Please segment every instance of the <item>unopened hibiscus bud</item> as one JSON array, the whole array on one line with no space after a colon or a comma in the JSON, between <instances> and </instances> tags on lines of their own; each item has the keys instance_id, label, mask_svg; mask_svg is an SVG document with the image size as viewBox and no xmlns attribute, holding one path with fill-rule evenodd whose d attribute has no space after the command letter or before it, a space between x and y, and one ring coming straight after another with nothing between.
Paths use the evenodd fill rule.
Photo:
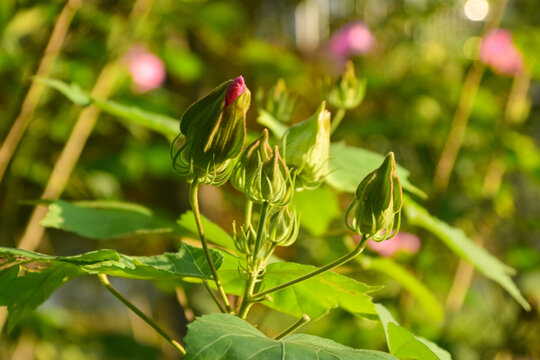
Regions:
<instances>
[{"instance_id":1,"label":"unopened hibiscus bud","mask_svg":"<svg viewBox=\"0 0 540 360\"><path fill-rule=\"evenodd\" d=\"M180 174L188 176L188 182L194 182L219 185L225 182L228 178L234 165L233 161L241 152L244 145L246 129L245 122L245 116L250 104L250 93L244 82L243 78L240 76L233 81L231 80L220 85L205 97L197 101L186 110L180 122L180 132L185 138L184 143L180 149L173 154L173 167Z\"/></svg>"},{"instance_id":2,"label":"unopened hibiscus bud","mask_svg":"<svg viewBox=\"0 0 540 360\"><path fill-rule=\"evenodd\" d=\"M316 188L321 184L328 173L328 164L330 144L330 114L325 108L325 102L322 102L316 113L308 119L289 128L285 133L282 139L282 146L285 159L287 164L291 170L295 172L296 180L296 186L299 188Z\"/></svg>"},{"instance_id":3,"label":"unopened hibiscus bud","mask_svg":"<svg viewBox=\"0 0 540 360\"><path fill-rule=\"evenodd\" d=\"M249 199L255 203L261 203L266 202L275 206L284 206L291 201L294 188L294 181L287 166L281 156L277 145L273 150L268 143L268 133L266 128L262 136L249 146L244 152L234 171L232 182L233 186L244 193Z\"/></svg>"},{"instance_id":4,"label":"unopened hibiscus bud","mask_svg":"<svg viewBox=\"0 0 540 360\"><path fill-rule=\"evenodd\" d=\"M403 200L402 199L402 191L400 181L398 177L395 162L394 155L391 151L385 158L382 165L377 169L366 176L360 183L356 190L355 199L346 212L346 221L349 228L368 239L372 239L376 241L382 241L393 237L399 229L400 225L400 217Z\"/></svg>"},{"instance_id":5,"label":"unopened hibiscus bud","mask_svg":"<svg viewBox=\"0 0 540 360\"><path fill-rule=\"evenodd\" d=\"M295 208L291 213L288 206L277 208L269 217L268 225L266 229L265 239L270 242L280 246L290 246L296 241L299 229L299 224Z\"/></svg>"},{"instance_id":6,"label":"unopened hibiscus bud","mask_svg":"<svg viewBox=\"0 0 540 360\"><path fill-rule=\"evenodd\" d=\"M264 114L262 116L270 116L274 119L287 124L291 118L296 104L296 99L289 94L284 79L279 79L275 85L270 89L266 95L266 100L264 97L265 94L261 90L258 94L257 98L259 105L259 112Z\"/></svg>"},{"instance_id":7,"label":"unopened hibiscus bud","mask_svg":"<svg viewBox=\"0 0 540 360\"><path fill-rule=\"evenodd\" d=\"M360 104L364 97L366 85L365 79L358 79L355 73L353 62L348 61L346 65L346 70L338 79L334 85L330 86L328 82L325 86L326 88L326 99L330 105L344 109L354 109Z\"/></svg>"},{"instance_id":8,"label":"unopened hibiscus bud","mask_svg":"<svg viewBox=\"0 0 540 360\"><path fill-rule=\"evenodd\" d=\"M249 174L253 174L257 173L264 162L269 160L273 154L273 150L269 143L269 134L267 129L263 129L263 134L246 148L242 154L233 171L233 174L231 178L231 183L238 191L243 191L246 183L246 178Z\"/></svg>"}]
</instances>

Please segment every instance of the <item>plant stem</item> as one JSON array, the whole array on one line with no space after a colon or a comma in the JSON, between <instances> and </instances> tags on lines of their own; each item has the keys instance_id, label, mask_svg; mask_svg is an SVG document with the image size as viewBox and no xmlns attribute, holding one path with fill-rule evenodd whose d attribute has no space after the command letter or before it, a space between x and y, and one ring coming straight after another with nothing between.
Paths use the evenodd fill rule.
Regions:
<instances>
[{"instance_id":1,"label":"plant stem","mask_svg":"<svg viewBox=\"0 0 540 360\"><path fill-rule=\"evenodd\" d=\"M333 134L340 124L343 119L346 112L347 111L343 108L338 108L338 109L333 119L332 120L331 125L330 134Z\"/></svg>"},{"instance_id":2,"label":"plant stem","mask_svg":"<svg viewBox=\"0 0 540 360\"><path fill-rule=\"evenodd\" d=\"M310 321L310 317L306 314L303 315L303 316L292 325L274 338L274 340L280 340L289 335L301 327L305 324Z\"/></svg>"},{"instance_id":3,"label":"plant stem","mask_svg":"<svg viewBox=\"0 0 540 360\"><path fill-rule=\"evenodd\" d=\"M216 296L206 280L203 280L203 284L205 288L212 298L214 302L215 302L219 309L222 313L225 313L228 312L224 309L219 300Z\"/></svg>"},{"instance_id":4,"label":"plant stem","mask_svg":"<svg viewBox=\"0 0 540 360\"><path fill-rule=\"evenodd\" d=\"M467 126L473 107L483 74L485 70L485 66L478 58L471 67L466 77L460 96L459 102L451 124L450 132L447 138L440 158L437 165L433 183L435 191L442 193L447 187L460 149L465 135ZM484 36L490 30L498 27L505 9L507 0L500 0L495 3L491 20L486 23L483 32Z\"/></svg>"},{"instance_id":5,"label":"plant stem","mask_svg":"<svg viewBox=\"0 0 540 360\"><path fill-rule=\"evenodd\" d=\"M266 202L263 202L259 219L258 227L255 245L254 247L253 258L252 260L254 264L258 256L258 254L260 250L262 239L262 234L263 232L267 214L269 203L265 201Z\"/></svg>"},{"instance_id":6,"label":"plant stem","mask_svg":"<svg viewBox=\"0 0 540 360\"><path fill-rule=\"evenodd\" d=\"M252 298L255 287L259 273L259 269L256 265L261 244L262 240L262 233L263 233L266 220L269 203L267 202L263 202L259 219L258 227L254 249L253 253L253 257L247 262L251 261L251 264L248 263L248 269L250 269L249 276L245 286L244 295L240 308L238 312L238 316L244 319L246 318L250 308L253 303Z\"/></svg>"},{"instance_id":7,"label":"plant stem","mask_svg":"<svg viewBox=\"0 0 540 360\"><path fill-rule=\"evenodd\" d=\"M36 82L32 82L22 104L20 112L13 124L0 149L0 182L2 178L14 152L30 122L35 112L44 89L46 85ZM64 6L56 21L48 43L35 75L47 78L50 74L56 59L62 48L72 20L78 8L82 5L82 1L74 0L68 0Z\"/></svg>"},{"instance_id":8,"label":"plant stem","mask_svg":"<svg viewBox=\"0 0 540 360\"><path fill-rule=\"evenodd\" d=\"M195 182L191 185L190 192L190 202L194 215L199 235L203 248L206 259L211 271L216 285L221 298L224 304L227 312L233 313L226 294L222 285L219 279L216 268L210 255L208 244L205 237L200 212L198 200L198 190L200 183Z\"/></svg>"},{"instance_id":9,"label":"plant stem","mask_svg":"<svg viewBox=\"0 0 540 360\"><path fill-rule=\"evenodd\" d=\"M349 253L338 259L330 263L323 267L313 271L309 273L287 282L256 294L252 298L258 299L277 291L281 290L285 288L306 280L325 272L333 269L347 262L357 256L362 252L365 247L367 240L363 235L359 243L356 248Z\"/></svg>"},{"instance_id":10,"label":"plant stem","mask_svg":"<svg viewBox=\"0 0 540 360\"><path fill-rule=\"evenodd\" d=\"M176 349L183 355L186 355L186 351L182 345L175 340L170 336L160 327L151 319L133 304L113 287L109 281L107 275L103 274L98 274L98 279L107 290L118 299L127 307L148 324L166 340Z\"/></svg>"}]
</instances>

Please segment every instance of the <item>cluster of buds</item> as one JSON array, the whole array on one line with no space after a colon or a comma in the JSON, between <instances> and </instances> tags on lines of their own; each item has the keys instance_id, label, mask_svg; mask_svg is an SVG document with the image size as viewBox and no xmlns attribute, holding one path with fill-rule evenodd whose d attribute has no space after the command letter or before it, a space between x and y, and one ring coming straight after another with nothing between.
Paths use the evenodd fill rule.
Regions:
<instances>
[{"instance_id":1,"label":"cluster of buds","mask_svg":"<svg viewBox=\"0 0 540 360\"><path fill-rule=\"evenodd\" d=\"M231 180L232 185L247 196L249 200L255 203L267 203L274 206L284 206L288 204L292 198L294 189L294 179L280 154L278 147L272 148L269 143L269 137L268 130L265 129L262 135L249 146L245 150L235 168Z\"/></svg>"},{"instance_id":2,"label":"cluster of buds","mask_svg":"<svg viewBox=\"0 0 540 360\"><path fill-rule=\"evenodd\" d=\"M221 84L209 94L196 102L187 109L180 122L180 134L175 142L180 141L182 135L184 136L183 143L179 150L172 154L173 167L178 173L187 177L188 182L219 185L225 182L230 175L234 164L234 160L243 150L246 133L245 116L250 104L251 93L245 85L243 77L239 77Z\"/></svg>"},{"instance_id":3,"label":"cluster of buds","mask_svg":"<svg viewBox=\"0 0 540 360\"><path fill-rule=\"evenodd\" d=\"M346 220L348 228L362 235L367 239L371 239L375 241L383 241L391 238L399 231L401 210L403 201L400 181L398 177L395 162L394 155L391 151L386 156L381 166L366 176L360 183L356 190L355 198L346 213Z\"/></svg>"},{"instance_id":4,"label":"cluster of buds","mask_svg":"<svg viewBox=\"0 0 540 360\"><path fill-rule=\"evenodd\" d=\"M343 74L339 77L334 85L330 85L329 80L325 85L325 97L329 104L335 107L348 110L356 108L362 101L365 95L366 83L365 79L358 79L355 73L353 62L348 61L346 65L346 69Z\"/></svg>"},{"instance_id":5,"label":"cluster of buds","mask_svg":"<svg viewBox=\"0 0 540 360\"><path fill-rule=\"evenodd\" d=\"M305 188L310 189L318 187L324 180L328 173L328 166L330 143L330 113L325 108L325 102L322 102L315 114L306 120L290 127L284 134L282 140L282 147L287 165L294 171L296 178L296 184L297 188L301 189Z\"/></svg>"}]
</instances>

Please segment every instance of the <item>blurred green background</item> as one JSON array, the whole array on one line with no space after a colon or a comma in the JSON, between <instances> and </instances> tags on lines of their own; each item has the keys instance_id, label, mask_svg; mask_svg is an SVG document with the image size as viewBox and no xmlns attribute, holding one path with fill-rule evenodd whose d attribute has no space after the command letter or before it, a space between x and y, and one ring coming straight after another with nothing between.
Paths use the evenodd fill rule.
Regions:
<instances>
[{"instance_id":1,"label":"blurred green background","mask_svg":"<svg viewBox=\"0 0 540 360\"><path fill-rule=\"evenodd\" d=\"M179 119L188 105L222 82L242 74L254 95L247 127L259 131L256 107L265 105L254 96L283 79L296 100L291 122L301 121L315 111L323 97L320 81L338 76L349 58L355 64L356 73L367 80L365 99L359 107L348 112L333 138L380 153L394 151L398 162L411 171L411 181L429 195L427 206L434 215L464 230L474 240L517 271L516 282L534 309L527 313L496 284L469 272L447 248L427 233L420 232L421 248L415 255L397 254L393 258L425 283L445 309L444 319L437 321L428 316L416 300L395 281L376 271L349 266L341 270L371 285L384 284L385 288L373 296L393 310L402 325L450 350L454 359L540 359L540 183L540 4L535 0L483 1L373 0L254 0L250 1L102 0L59 1L30 0L0 0L0 139L5 139L18 116L28 108L27 94L50 41L61 47L45 76L75 83L89 91L102 81L95 95ZM8 335L4 329L0 338L0 359L173 359L176 354L149 329L100 288L96 279L82 278L63 287L34 314ZM99 116L61 196L66 200L103 199L137 202L172 220L187 209L187 185L171 170L168 139L104 113ZM33 208L20 202L40 198L56 162L82 110L53 89L44 89L0 184L0 246L16 246L24 232ZM185 283L187 298L168 284L124 280L113 284L179 337L186 333L186 318L215 310L201 287ZM37 250L51 254L66 255L108 247L133 255L151 255L174 250L178 240L162 235L144 235L106 241L90 240L48 229ZM355 347L386 350L383 331L377 322L352 317L337 310L302 330ZM333 224L321 232L305 227L296 246L278 255L304 263L323 264L341 254L330 236ZM470 101L472 107L464 137L447 186L435 182L437 168L459 103ZM242 201L226 188L204 190L202 205L205 214L231 232L231 220L240 217ZM508 29L517 59L479 59L479 46L488 29ZM258 308L254 315L262 330L273 335L294 319ZM363 29L342 52L336 36L350 33L351 23ZM493 56L506 56L504 37L493 45ZM66 27L65 36L50 40L57 23ZM342 222L338 211L327 216ZM349 200L341 195L342 211Z\"/></svg>"}]
</instances>

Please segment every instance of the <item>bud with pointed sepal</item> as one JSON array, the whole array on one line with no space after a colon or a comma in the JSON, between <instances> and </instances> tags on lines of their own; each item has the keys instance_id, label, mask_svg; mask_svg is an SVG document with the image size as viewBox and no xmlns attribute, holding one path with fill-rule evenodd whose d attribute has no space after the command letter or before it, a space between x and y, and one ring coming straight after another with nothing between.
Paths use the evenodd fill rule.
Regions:
<instances>
[{"instance_id":1,"label":"bud with pointed sepal","mask_svg":"<svg viewBox=\"0 0 540 360\"><path fill-rule=\"evenodd\" d=\"M398 177L395 163L394 154L389 152L380 167L369 174L362 180L357 188L354 200L346 212L346 220L348 228L362 235L367 239L371 238L376 241L382 241L391 238L398 232L400 225L402 202L402 191L400 181Z\"/></svg>"},{"instance_id":2,"label":"bud with pointed sepal","mask_svg":"<svg viewBox=\"0 0 540 360\"><path fill-rule=\"evenodd\" d=\"M326 90L326 99L330 105L340 108L348 110L356 108L360 104L364 97L365 93L366 83L365 79L358 79L355 73L353 62L348 61L346 65L346 70L337 80L333 86L327 82L325 86Z\"/></svg>"},{"instance_id":3,"label":"bud with pointed sepal","mask_svg":"<svg viewBox=\"0 0 540 360\"><path fill-rule=\"evenodd\" d=\"M304 188L311 189L318 187L321 184L328 173L328 166L330 143L330 113L325 108L325 102L322 102L316 113L308 119L292 126L286 131L282 139L282 147L286 163L295 173L296 179L296 186L300 189Z\"/></svg>"},{"instance_id":4,"label":"bud with pointed sepal","mask_svg":"<svg viewBox=\"0 0 540 360\"><path fill-rule=\"evenodd\" d=\"M271 88L266 95L266 99L264 98L264 94L262 90L258 92L257 97L258 103L260 104L259 111L265 114L260 116L265 116L267 115L280 122L286 123L290 121L296 104L296 99L289 94L284 79L279 79L275 85Z\"/></svg>"},{"instance_id":5,"label":"bud with pointed sepal","mask_svg":"<svg viewBox=\"0 0 540 360\"><path fill-rule=\"evenodd\" d=\"M264 129L263 134L249 146L245 150L239 161L235 167L231 181L234 187L243 192L249 199L255 203L261 203L266 202L274 206L284 206L289 203L292 197L294 188L294 179L280 154L277 145L273 150L269 143L269 137L267 129Z\"/></svg>"},{"instance_id":6,"label":"bud with pointed sepal","mask_svg":"<svg viewBox=\"0 0 540 360\"><path fill-rule=\"evenodd\" d=\"M279 246L290 246L296 241L299 230L299 223L296 210L290 211L290 205L284 207L278 208L268 217L268 225L266 229L265 238L268 241Z\"/></svg>"},{"instance_id":7,"label":"bud with pointed sepal","mask_svg":"<svg viewBox=\"0 0 540 360\"><path fill-rule=\"evenodd\" d=\"M224 183L228 179L234 165L233 161L243 150L246 133L245 116L250 104L250 93L244 82L244 78L240 77L221 84L205 97L192 104L185 112L180 123L180 132L184 137L184 142L180 149L173 154L173 167L179 174L187 176L188 182L193 182L218 185Z\"/></svg>"}]
</instances>

